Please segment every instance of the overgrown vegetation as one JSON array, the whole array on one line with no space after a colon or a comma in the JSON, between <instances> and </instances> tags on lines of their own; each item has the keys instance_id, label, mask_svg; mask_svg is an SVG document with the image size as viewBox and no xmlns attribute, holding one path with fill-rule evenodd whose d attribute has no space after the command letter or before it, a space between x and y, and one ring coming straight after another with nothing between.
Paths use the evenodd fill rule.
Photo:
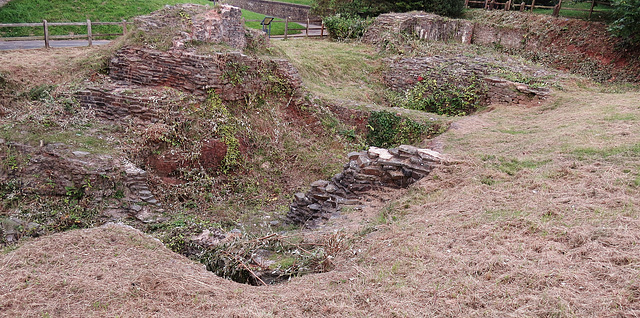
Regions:
<instances>
[{"instance_id":1,"label":"overgrown vegetation","mask_svg":"<svg viewBox=\"0 0 640 318\"><path fill-rule=\"evenodd\" d=\"M484 101L487 89L486 84L481 80L472 74L464 78L449 76L438 76L435 74L427 74L418 78L418 82L415 86L403 93L390 93L390 102L395 106L435 113L440 115L457 116L464 116L478 109Z\"/></svg>"},{"instance_id":2,"label":"overgrown vegetation","mask_svg":"<svg viewBox=\"0 0 640 318\"><path fill-rule=\"evenodd\" d=\"M359 38L363 35L369 25L373 22L373 18L362 18L358 16L345 13L343 14L338 13L338 14L324 18L323 21L331 37L335 39L341 40Z\"/></svg>"},{"instance_id":3,"label":"overgrown vegetation","mask_svg":"<svg viewBox=\"0 0 640 318\"><path fill-rule=\"evenodd\" d=\"M434 13L445 16L455 17L461 15L464 5L464 1L460 0L440 0L424 1L414 0L394 1L382 0L384 1L364 0L316 0L313 6L313 11L317 14L323 16L330 16L338 13L343 14L349 14L367 17L376 16L382 13L391 12L425 11Z\"/></svg>"},{"instance_id":4,"label":"overgrown vegetation","mask_svg":"<svg viewBox=\"0 0 640 318\"><path fill-rule=\"evenodd\" d=\"M615 35L623 37L629 42L637 45L640 44L640 0L613 0L612 2L614 9L613 15L615 19L610 25L610 29Z\"/></svg>"},{"instance_id":5,"label":"overgrown vegetation","mask_svg":"<svg viewBox=\"0 0 640 318\"><path fill-rule=\"evenodd\" d=\"M204 246L185 240L181 241L184 245L173 245L176 251L186 255L195 260L204 264L208 270L213 272L217 275L241 283L256 285L263 285L279 283L295 277L311 273L326 272L333 269L335 265L332 260L347 247L348 241L344 233L335 233L320 238L313 242L305 242L303 238L296 235L288 236L276 233L257 233L243 234L237 229L226 234L230 239L223 235L221 240L216 238L216 234L210 233L210 239L220 242L216 245Z\"/></svg>"},{"instance_id":6,"label":"overgrown vegetation","mask_svg":"<svg viewBox=\"0 0 640 318\"><path fill-rule=\"evenodd\" d=\"M439 128L438 124L428 124L420 123L387 111L375 111L370 114L368 125L369 131L367 135L367 144L378 147L389 148L404 144L415 144L425 139L438 132Z\"/></svg>"}]
</instances>

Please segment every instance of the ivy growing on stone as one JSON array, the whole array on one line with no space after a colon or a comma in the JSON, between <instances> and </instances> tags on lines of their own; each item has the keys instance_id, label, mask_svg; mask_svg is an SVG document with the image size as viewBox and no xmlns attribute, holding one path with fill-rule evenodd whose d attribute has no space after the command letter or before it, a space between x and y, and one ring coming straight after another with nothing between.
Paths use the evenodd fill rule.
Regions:
<instances>
[{"instance_id":1,"label":"ivy growing on stone","mask_svg":"<svg viewBox=\"0 0 640 318\"><path fill-rule=\"evenodd\" d=\"M487 90L485 83L475 75L471 75L463 77L443 76L431 74L418 77L418 83L412 88L403 93L397 94L391 94L391 103L399 107L435 113L440 115L457 116L463 116L473 112L479 108L484 100Z\"/></svg>"},{"instance_id":2,"label":"ivy growing on stone","mask_svg":"<svg viewBox=\"0 0 640 318\"><path fill-rule=\"evenodd\" d=\"M414 144L420 141L429 134L435 131L433 125L423 124L387 111L374 111L370 114L368 126L369 130L367 137L367 143L373 146L385 148L389 148L404 144Z\"/></svg>"}]
</instances>

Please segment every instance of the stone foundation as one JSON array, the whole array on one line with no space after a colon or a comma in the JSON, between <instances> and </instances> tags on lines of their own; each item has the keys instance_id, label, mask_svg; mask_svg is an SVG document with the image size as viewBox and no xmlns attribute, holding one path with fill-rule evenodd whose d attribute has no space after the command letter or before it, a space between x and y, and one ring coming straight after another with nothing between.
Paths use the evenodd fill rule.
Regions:
<instances>
[{"instance_id":1,"label":"stone foundation","mask_svg":"<svg viewBox=\"0 0 640 318\"><path fill-rule=\"evenodd\" d=\"M359 195L368 191L385 188L404 188L428 175L436 164L446 161L440 153L427 149L421 149L407 145L402 145L397 148L387 149L372 147L367 151L348 153L349 163L345 164L343 172L336 175L329 181L319 180L312 183L310 191L306 193L296 193L287 216L288 220L296 224L302 224L311 227L328 218L339 210L342 205L353 205L358 203Z\"/></svg>"},{"instance_id":2,"label":"stone foundation","mask_svg":"<svg viewBox=\"0 0 640 318\"><path fill-rule=\"evenodd\" d=\"M497 76L507 72L515 74L526 74L533 78L548 76L550 72L522 65L512 67L510 63L503 63L484 57L468 57L464 56L450 57L433 56L432 57L399 58L387 60L388 70L384 72L383 79L386 86L396 91L404 91L410 89L418 83L420 77L440 79L455 78L464 81L474 76L486 83L488 88L485 98L487 102L492 103L499 102L518 103L534 97L545 97L549 95L549 89L544 87L538 88L504 79ZM504 65L499 68L495 65Z\"/></svg>"},{"instance_id":3,"label":"stone foundation","mask_svg":"<svg viewBox=\"0 0 640 318\"><path fill-rule=\"evenodd\" d=\"M516 49L523 49L527 41L525 30L476 23L466 20L445 18L437 15L420 12L410 13L391 13L379 15L363 37L364 42L372 44L379 44L387 40L387 35L406 34L411 34L423 40L432 41L453 41L466 44L493 45L499 45L505 48Z\"/></svg>"},{"instance_id":4,"label":"stone foundation","mask_svg":"<svg viewBox=\"0 0 640 318\"><path fill-rule=\"evenodd\" d=\"M90 87L78 92L76 95L80 103L83 107L90 108L96 111L96 116L105 119L115 121L130 118L137 118L146 122L154 122L163 117L169 116L171 117L180 115L177 110L171 110L172 105L176 105L180 98L169 94L163 94L163 89L159 90L151 90L140 87L125 85L104 85L100 87ZM168 110L162 113L163 108Z\"/></svg>"},{"instance_id":5,"label":"stone foundation","mask_svg":"<svg viewBox=\"0 0 640 318\"><path fill-rule=\"evenodd\" d=\"M251 94L260 94L269 88L265 79L269 74L285 78L289 84L296 88L301 85L301 79L294 67L286 60L264 60L233 52L227 53L218 53L211 55L200 55L183 51L175 51L165 52L145 48L127 47L118 51L111 60L110 75L112 79L132 85L149 86L165 86L175 88L185 92L201 96L206 96L210 90L215 91L223 101L230 101L239 100Z\"/></svg>"}]
</instances>

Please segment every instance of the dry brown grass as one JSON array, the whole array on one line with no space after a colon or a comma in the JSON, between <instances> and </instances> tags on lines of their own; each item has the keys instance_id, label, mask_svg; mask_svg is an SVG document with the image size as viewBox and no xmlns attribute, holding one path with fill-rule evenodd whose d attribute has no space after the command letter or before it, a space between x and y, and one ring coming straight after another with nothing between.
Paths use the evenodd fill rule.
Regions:
<instances>
[{"instance_id":1,"label":"dry brown grass","mask_svg":"<svg viewBox=\"0 0 640 318\"><path fill-rule=\"evenodd\" d=\"M108 45L102 46L56 49L17 50L5 51L0 51L0 72L9 79L14 80L22 90L41 85L55 85L66 84L77 80L84 79L88 71L96 71L104 65L100 63L107 61L99 57L107 57L112 50L119 45L119 42L114 42Z\"/></svg>"},{"instance_id":2,"label":"dry brown grass","mask_svg":"<svg viewBox=\"0 0 640 318\"><path fill-rule=\"evenodd\" d=\"M400 196L378 206L345 213L348 234L358 237L335 262L335 271L301 277L279 286L253 287L222 280L183 257L170 252L155 241L134 230L116 226L68 232L26 242L19 248L0 256L0 307L4 316L64 316L68 317L107 316L131 317L135 316L330 317L475 317L632 317L640 315L638 184L640 131L639 93L607 94L592 90L579 89L560 93L545 104L524 107L497 106L491 111L463 119L434 143L444 147L444 152L460 160L457 164L441 167ZM342 227L339 218L320 232L329 232Z\"/></svg>"},{"instance_id":3,"label":"dry brown grass","mask_svg":"<svg viewBox=\"0 0 640 318\"><path fill-rule=\"evenodd\" d=\"M21 242L17 249L0 251L0 316L11 317L212 317L349 317L640 317L640 225L639 221L640 175L640 92L604 93L597 88L566 85L567 89L542 104L522 106L493 105L489 111L457 121L448 132L431 143L458 162L437 168L431 175L406 191L391 191L373 196L364 209L346 212L318 232L321 236L338 231L353 239L333 261L336 269L327 273L304 276L278 286L254 287L222 280L191 261L166 249L157 241L133 229L115 225L63 233ZM73 75L62 73L52 80L43 66L40 72L29 67L11 69L12 78L23 78L26 86L73 80ZM21 58L43 59L36 52L0 53L0 62ZM78 48L78 59L87 53Z\"/></svg>"}]
</instances>

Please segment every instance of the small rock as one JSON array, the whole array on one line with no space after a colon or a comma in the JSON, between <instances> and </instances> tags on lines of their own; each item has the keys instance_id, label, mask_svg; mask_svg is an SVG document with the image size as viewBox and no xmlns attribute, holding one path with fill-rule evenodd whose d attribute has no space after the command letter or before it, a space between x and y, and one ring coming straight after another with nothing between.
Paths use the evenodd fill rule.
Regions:
<instances>
[{"instance_id":1,"label":"small rock","mask_svg":"<svg viewBox=\"0 0 640 318\"><path fill-rule=\"evenodd\" d=\"M401 152L406 153L410 155L414 155L417 153L418 149L419 148L409 145L402 145L398 147L398 150Z\"/></svg>"},{"instance_id":2,"label":"small rock","mask_svg":"<svg viewBox=\"0 0 640 318\"><path fill-rule=\"evenodd\" d=\"M348 160L356 160L360 155L360 153L358 152L351 152L346 156L350 159Z\"/></svg>"},{"instance_id":3,"label":"small rock","mask_svg":"<svg viewBox=\"0 0 640 318\"><path fill-rule=\"evenodd\" d=\"M74 151L72 152L75 156L80 157L84 157L90 154L89 152L79 151Z\"/></svg>"},{"instance_id":4,"label":"small rock","mask_svg":"<svg viewBox=\"0 0 640 318\"><path fill-rule=\"evenodd\" d=\"M385 160L389 160L393 158L393 156L387 149L375 147L370 147L368 151L369 157L373 159L378 158Z\"/></svg>"},{"instance_id":5,"label":"small rock","mask_svg":"<svg viewBox=\"0 0 640 318\"><path fill-rule=\"evenodd\" d=\"M329 183L328 181L324 180L318 180L311 183L311 187L316 188L325 188Z\"/></svg>"}]
</instances>

